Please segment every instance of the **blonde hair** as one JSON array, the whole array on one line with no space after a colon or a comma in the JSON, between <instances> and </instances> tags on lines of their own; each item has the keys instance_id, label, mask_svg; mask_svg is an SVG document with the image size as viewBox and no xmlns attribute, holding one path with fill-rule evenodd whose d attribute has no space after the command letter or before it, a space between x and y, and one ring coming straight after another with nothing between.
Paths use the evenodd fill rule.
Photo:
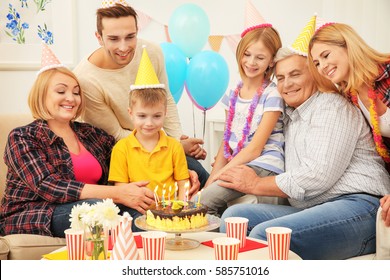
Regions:
<instances>
[{"instance_id":1,"label":"blonde hair","mask_svg":"<svg viewBox=\"0 0 390 280\"><path fill-rule=\"evenodd\" d=\"M241 78L245 78L245 73L243 67L242 69L241 60L245 53L245 52L250 45L259 40L261 40L267 49L271 52L272 56L274 56L278 50L282 45L281 40L279 34L275 28L271 27L261 27L263 28L258 28L251 31L246 34L240 41L237 47L236 54L237 65L239 66L239 71ZM271 79L272 73L273 75L274 66L270 67L266 72L264 78L268 80Z\"/></svg>"},{"instance_id":2,"label":"blonde hair","mask_svg":"<svg viewBox=\"0 0 390 280\"><path fill-rule=\"evenodd\" d=\"M378 65L382 64L390 60L390 54L380 53L369 46L356 32L353 28L348 25L340 23L336 23L323 27L314 34L309 43L309 70L313 73L319 73L312 60L311 49L316 42L331 45L335 45L346 49L349 63L349 76L347 82L343 82L338 85L342 92L347 93L352 89L356 89L360 87L364 84L372 87L373 82L379 74Z\"/></svg>"},{"instance_id":3,"label":"blonde hair","mask_svg":"<svg viewBox=\"0 0 390 280\"><path fill-rule=\"evenodd\" d=\"M141 105L146 106L153 106L161 104L163 104L166 109L167 105L167 95L165 89L161 88L147 88L143 89L135 89L129 92L129 107L132 108L132 107L137 101L141 102Z\"/></svg>"},{"instance_id":4,"label":"blonde hair","mask_svg":"<svg viewBox=\"0 0 390 280\"><path fill-rule=\"evenodd\" d=\"M85 102L83 94L78 80L74 73L68 69L64 67L60 67L47 70L39 74L34 83L30 91L28 98L28 104L33 117L36 119L48 120L53 118L46 106L46 99L50 82L53 76L57 73L61 73L66 75L72 78L76 81L80 88L79 95L80 93L81 102L75 115L74 120L81 116L84 112L85 108Z\"/></svg>"},{"instance_id":5,"label":"blonde hair","mask_svg":"<svg viewBox=\"0 0 390 280\"><path fill-rule=\"evenodd\" d=\"M330 81L327 79L323 77L316 71L314 72L310 71L309 73L311 74L316 85L319 91L326 93L339 93L339 91L335 85ZM303 58L305 57L292 51L290 48L285 47L279 49L275 56L274 61L275 64L280 61L291 56L296 55L300 56ZM308 66L309 70L310 70L309 64Z\"/></svg>"}]
</instances>

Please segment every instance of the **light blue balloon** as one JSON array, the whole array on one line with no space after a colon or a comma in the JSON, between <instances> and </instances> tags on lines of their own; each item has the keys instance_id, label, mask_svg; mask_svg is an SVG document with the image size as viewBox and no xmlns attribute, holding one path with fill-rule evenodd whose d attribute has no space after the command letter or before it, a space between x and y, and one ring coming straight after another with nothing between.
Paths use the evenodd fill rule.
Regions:
<instances>
[{"instance_id":1,"label":"light blue balloon","mask_svg":"<svg viewBox=\"0 0 390 280\"><path fill-rule=\"evenodd\" d=\"M189 58L193 57L196 53L200 52L206 43L210 32L210 25L208 17L204 10L195 4L190 3L179 6L173 13L170 18L168 25L168 31L171 39L185 54Z\"/></svg>"},{"instance_id":2,"label":"light blue balloon","mask_svg":"<svg viewBox=\"0 0 390 280\"><path fill-rule=\"evenodd\" d=\"M229 73L228 66L224 58L219 54L213 51L202 51L192 58L188 66L186 78L186 88L189 95L192 100L197 107L203 110L208 110L217 104L227 89L229 78Z\"/></svg>"},{"instance_id":3,"label":"light blue balloon","mask_svg":"<svg viewBox=\"0 0 390 280\"><path fill-rule=\"evenodd\" d=\"M163 51L168 79L170 92L171 92L176 103L178 103L181 97L183 92L187 69L188 64L187 59L185 55L178 46L172 43L161 43L160 45Z\"/></svg>"}]
</instances>

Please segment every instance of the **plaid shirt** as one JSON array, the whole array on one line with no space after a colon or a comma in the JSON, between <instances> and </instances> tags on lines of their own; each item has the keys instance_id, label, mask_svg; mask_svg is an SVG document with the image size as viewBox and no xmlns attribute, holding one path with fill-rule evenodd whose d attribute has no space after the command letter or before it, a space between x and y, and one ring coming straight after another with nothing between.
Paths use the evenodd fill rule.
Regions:
<instances>
[{"instance_id":1,"label":"plaid shirt","mask_svg":"<svg viewBox=\"0 0 390 280\"><path fill-rule=\"evenodd\" d=\"M381 65L379 68L379 74L377 78L374 83L374 89L375 91L378 95L381 100L389 107L390 107L390 61L389 63Z\"/></svg>"},{"instance_id":2,"label":"plaid shirt","mask_svg":"<svg viewBox=\"0 0 390 280\"><path fill-rule=\"evenodd\" d=\"M60 204L77 201L85 184L75 180L72 161L69 151L63 140L52 132L49 128L46 121L37 120L28 125L14 129L9 136L4 155L4 161L8 168L5 193L1 203L0 218L0 234L16 234L25 233L52 236L50 229L51 219L56 204ZM80 141L85 147L98 161L102 168L102 176L98 184L105 184L107 180L109 163L111 151L115 142L114 138L102 130L85 123L73 122L72 127Z\"/></svg>"}]
</instances>

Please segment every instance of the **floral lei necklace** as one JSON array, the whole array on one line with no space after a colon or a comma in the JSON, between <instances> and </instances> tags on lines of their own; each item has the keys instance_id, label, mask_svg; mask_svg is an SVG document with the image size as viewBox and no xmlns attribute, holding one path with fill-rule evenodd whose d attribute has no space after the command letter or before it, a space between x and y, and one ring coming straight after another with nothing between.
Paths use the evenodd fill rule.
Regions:
<instances>
[{"instance_id":1,"label":"floral lei necklace","mask_svg":"<svg viewBox=\"0 0 390 280\"><path fill-rule=\"evenodd\" d=\"M371 87L368 91L368 95L370 103L370 106L369 110L370 114L370 118L373 128L372 127L373 136L378 154L383 158L386 163L390 163L390 157L386 147L383 142L382 136L380 132L378 117L376 104L375 101L377 97L373 89ZM349 94L349 96L351 100L355 105L359 107L357 97L357 93L355 90L351 90Z\"/></svg>"},{"instance_id":2,"label":"floral lei necklace","mask_svg":"<svg viewBox=\"0 0 390 280\"><path fill-rule=\"evenodd\" d=\"M236 155L240 152L244 145L245 140L246 141L249 134L254 113L259 101L260 97L269 83L269 81L264 81L261 87L258 88L255 95L252 99L249 110L243 130L241 139L238 143L236 149L232 150L229 144L229 142L231 135L231 128L235 113L235 109L239 93L244 83L239 82L234 92L230 98L229 103L229 107L228 116L225 129L223 142L224 146L224 157L229 161Z\"/></svg>"}]
</instances>

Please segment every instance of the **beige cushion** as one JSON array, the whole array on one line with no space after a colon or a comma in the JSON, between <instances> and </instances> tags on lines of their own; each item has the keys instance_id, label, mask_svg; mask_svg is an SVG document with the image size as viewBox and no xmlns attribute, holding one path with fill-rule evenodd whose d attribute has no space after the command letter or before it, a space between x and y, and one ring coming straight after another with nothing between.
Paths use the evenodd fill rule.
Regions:
<instances>
[{"instance_id":1,"label":"beige cushion","mask_svg":"<svg viewBox=\"0 0 390 280\"><path fill-rule=\"evenodd\" d=\"M0 238L0 243L6 244L9 249L8 260L37 260L41 259L43 254L46 254L66 245L65 239L61 238L57 238L45 236L28 234L12 234Z\"/></svg>"},{"instance_id":2,"label":"beige cushion","mask_svg":"<svg viewBox=\"0 0 390 280\"><path fill-rule=\"evenodd\" d=\"M376 259L381 260L390 260L390 227L386 227L384 222L382 218L381 217L382 208L380 207L377 213L376 230Z\"/></svg>"}]
</instances>

